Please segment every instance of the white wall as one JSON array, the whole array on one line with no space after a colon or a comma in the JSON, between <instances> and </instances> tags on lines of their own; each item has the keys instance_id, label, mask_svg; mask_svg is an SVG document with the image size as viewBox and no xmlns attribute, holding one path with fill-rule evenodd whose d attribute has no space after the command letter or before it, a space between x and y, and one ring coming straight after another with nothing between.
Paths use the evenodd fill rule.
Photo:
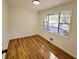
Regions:
<instances>
[{"instance_id":1,"label":"white wall","mask_svg":"<svg viewBox=\"0 0 79 59\"><path fill-rule=\"evenodd\" d=\"M77 44L76 35L77 37L76 32L77 34L76 26L77 28L76 24L77 20L76 22L76 13L77 15L76 10L76 2L74 2L76 1L72 2L58 6L55 7L50 9L44 10L39 12L39 17L40 15L39 20L39 24L40 30L39 34L45 38L52 43L56 45L62 49L75 57L77 56L76 52L77 54L76 49L77 49L76 45L77 47L76 42ZM55 12L66 10L68 10L69 9L73 10L72 11L71 23L70 32L70 38L65 38L61 36L51 33L50 33L47 31L43 29L43 24L44 16L46 16L48 14ZM50 38L53 38L53 41L50 41Z\"/></svg>"},{"instance_id":2,"label":"white wall","mask_svg":"<svg viewBox=\"0 0 79 59\"><path fill-rule=\"evenodd\" d=\"M3 44L2 49L5 49L7 47L8 39L8 4L7 0L3 0L2 3L2 46Z\"/></svg>"},{"instance_id":3,"label":"white wall","mask_svg":"<svg viewBox=\"0 0 79 59\"><path fill-rule=\"evenodd\" d=\"M33 35L37 34L38 30L37 32L38 27L37 24L38 24L37 17L37 12L35 11L24 8L22 8L15 6L16 7L12 6L10 7L9 5L9 39L17 38L18 37L22 37L26 36Z\"/></svg>"},{"instance_id":4,"label":"white wall","mask_svg":"<svg viewBox=\"0 0 79 59\"><path fill-rule=\"evenodd\" d=\"M7 48L8 42L8 1L6 0L2 0L2 50L6 48ZM5 58L5 54L3 54L2 57L4 59Z\"/></svg>"}]
</instances>

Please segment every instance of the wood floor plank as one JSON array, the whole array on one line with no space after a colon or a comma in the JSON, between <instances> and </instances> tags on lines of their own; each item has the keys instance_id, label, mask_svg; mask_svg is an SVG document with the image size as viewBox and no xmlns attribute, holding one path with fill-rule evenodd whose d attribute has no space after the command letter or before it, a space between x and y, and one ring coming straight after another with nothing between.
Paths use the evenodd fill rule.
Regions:
<instances>
[{"instance_id":1,"label":"wood floor plank","mask_svg":"<svg viewBox=\"0 0 79 59\"><path fill-rule=\"evenodd\" d=\"M52 44L42 37L38 35L36 35L32 36L26 37L14 39L9 41L8 50L7 54L6 55L5 59L75 59L75 58L63 51L59 48Z\"/></svg>"}]
</instances>

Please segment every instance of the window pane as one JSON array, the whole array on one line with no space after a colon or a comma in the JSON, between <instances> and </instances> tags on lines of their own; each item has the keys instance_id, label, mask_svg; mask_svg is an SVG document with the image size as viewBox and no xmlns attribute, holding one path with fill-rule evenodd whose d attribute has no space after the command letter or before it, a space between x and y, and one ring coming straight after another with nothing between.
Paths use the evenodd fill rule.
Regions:
<instances>
[{"instance_id":1,"label":"window pane","mask_svg":"<svg viewBox=\"0 0 79 59\"><path fill-rule=\"evenodd\" d=\"M70 23L70 14L68 13L61 13L60 18L60 23Z\"/></svg>"},{"instance_id":2,"label":"window pane","mask_svg":"<svg viewBox=\"0 0 79 59\"><path fill-rule=\"evenodd\" d=\"M68 36L69 34L69 24L60 24L59 33L65 36Z\"/></svg>"},{"instance_id":3,"label":"window pane","mask_svg":"<svg viewBox=\"0 0 79 59\"><path fill-rule=\"evenodd\" d=\"M54 32L57 33L58 31L58 22L59 14L55 14L53 15L49 15L49 28L48 28L50 32Z\"/></svg>"},{"instance_id":4,"label":"window pane","mask_svg":"<svg viewBox=\"0 0 79 59\"><path fill-rule=\"evenodd\" d=\"M46 30L48 26L48 16L46 16L43 22L43 25Z\"/></svg>"},{"instance_id":5,"label":"window pane","mask_svg":"<svg viewBox=\"0 0 79 59\"><path fill-rule=\"evenodd\" d=\"M70 20L71 14L68 10L68 12L62 12L60 15L60 23L59 27L60 25L59 29L59 33L63 35L68 37L69 35L69 30Z\"/></svg>"}]
</instances>

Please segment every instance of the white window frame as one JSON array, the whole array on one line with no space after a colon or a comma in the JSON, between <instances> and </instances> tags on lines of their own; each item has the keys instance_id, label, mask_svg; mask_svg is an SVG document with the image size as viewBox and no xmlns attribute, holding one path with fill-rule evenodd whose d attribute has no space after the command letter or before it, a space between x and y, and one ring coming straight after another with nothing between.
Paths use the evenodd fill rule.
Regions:
<instances>
[{"instance_id":1,"label":"white window frame","mask_svg":"<svg viewBox=\"0 0 79 59\"><path fill-rule=\"evenodd\" d=\"M46 17L48 16L48 22L47 29L44 28L44 20L43 23L43 28L49 32L52 33L59 35L63 37L68 38L70 37L70 29L71 25L70 27L71 21L72 12L71 14L72 11L71 10L67 10L65 11L70 11L71 15L70 18L69 29L69 36L65 36L58 33L60 32L57 33L48 31L50 30L48 30L49 26L48 28L49 25L49 15L52 15L55 14L55 13L54 13L50 14L49 13L48 15L44 17ZM58 20L59 24L60 24L60 17L60 13L64 12L62 11L60 12L57 13L57 11L56 14L58 14L59 14L59 19ZM58 24L58 29L59 27L60 25L59 26ZM59 32L59 29L58 30ZM44 18L44 19L45 19L45 18Z\"/></svg>"}]
</instances>

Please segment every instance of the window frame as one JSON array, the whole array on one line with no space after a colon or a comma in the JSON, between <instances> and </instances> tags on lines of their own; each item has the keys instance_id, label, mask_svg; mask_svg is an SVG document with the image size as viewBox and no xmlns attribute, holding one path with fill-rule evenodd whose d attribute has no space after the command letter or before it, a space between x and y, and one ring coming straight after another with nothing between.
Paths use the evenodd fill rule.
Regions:
<instances>
[{"instance_id":1,"label":"window frame","mask_svg":"<svg viewBox=\"0 0 79 59\"><path fill-rule=\"evenodd\" d=\"M70 36L70 34L71 30L70 32L71 26L71 22L72 10L64 10L66 11L70 11L70 15L71 13L70 18L70 22L67 24L69 24L69 28L68 28L69 30L68 34L69 32L69 36L66 36L59 33L60 25L61 21L60 23L60 17L62 16L60 16L63 11L56 13L58 12L50 14L49 14L44 17L47 17L48 15L48 22L47 29L46 30L51 33L61 36L65 38L69 38ZM49 15L54 15L55 14L59 14L58 23L58 32L57 33L55 32L51 32L48 30L49 26ZM43 27L45 30L44 25L44 20L43 23Z\"/></svg>"}]
</instances>

